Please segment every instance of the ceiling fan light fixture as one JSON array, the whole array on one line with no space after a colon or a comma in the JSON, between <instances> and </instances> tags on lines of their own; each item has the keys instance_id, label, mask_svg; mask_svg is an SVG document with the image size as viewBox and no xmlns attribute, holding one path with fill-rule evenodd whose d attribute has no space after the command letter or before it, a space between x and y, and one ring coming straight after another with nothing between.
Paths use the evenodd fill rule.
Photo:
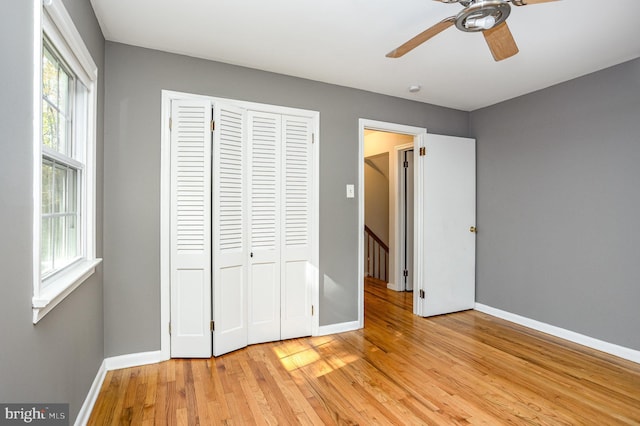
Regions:
<instances>
[{"instance_id":1,"label":"ceiling fan light fixture","mask_svg":"<svg viewBox=\"0 0 640 426\"><path fill-rule=\"evenodd\" d=\"M478 0L461 11L455 18L455 25L460 31L471 32L484 31L495 27L505 21L510 14L511 8L508 2L504 0Z\"/></svg>"},{"instance_id":2,"label":"ceiling fan light fixture","mask_svg":"<svg viewBox=\"0 0 640 426\"><path fill-rule=\"evenodd\" d=\"M486 30L493 28L496 24L496 20L493 15L489 15L484 17L476 18L470 18L466 20L464 24L467 29L472 28L470 27Z\"/></svg>"}]
</instances>

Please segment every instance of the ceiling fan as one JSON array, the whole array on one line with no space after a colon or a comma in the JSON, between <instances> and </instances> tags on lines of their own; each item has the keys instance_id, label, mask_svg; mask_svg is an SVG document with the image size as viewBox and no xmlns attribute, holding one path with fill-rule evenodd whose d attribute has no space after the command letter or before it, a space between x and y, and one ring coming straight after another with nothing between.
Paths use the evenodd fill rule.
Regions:
<instances>
[{"instance_id":1,"label":"ceiling fan","mask_svg":"<svg viewBox=\"0 0 640 426\"><path fill-rule=\"evenodd\" d=\"M444 3L459 3L465 8L454 16L445 19L434 25L387 54L388 58L399 58L448 28L454 25L460 30L466 32L482 32L493 56L496 61L501 61L517 54L519 50L506 22L511 10L510 2L515 6L520 6L557 1L559 0L434 0Z\"/></svg>"}]
</instances>

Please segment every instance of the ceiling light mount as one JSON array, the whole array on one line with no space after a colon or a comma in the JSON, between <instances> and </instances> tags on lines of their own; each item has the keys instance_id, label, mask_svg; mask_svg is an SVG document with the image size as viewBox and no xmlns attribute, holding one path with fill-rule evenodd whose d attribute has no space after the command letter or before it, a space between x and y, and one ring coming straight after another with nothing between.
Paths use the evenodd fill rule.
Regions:
<instances>
[{"instance_id":1,"label":"ceiling light mount","mask_svg":"<svg viewBox=\"0 0 640 426\"><path fill-rule=\"evenodd\" d=\"M476 0L470 4L455 17L455 25L459 30L467 32L475 32L487 30L493 28L507 20L511 10L509 3L504 0Z\"/></svg>"}]
</instances>

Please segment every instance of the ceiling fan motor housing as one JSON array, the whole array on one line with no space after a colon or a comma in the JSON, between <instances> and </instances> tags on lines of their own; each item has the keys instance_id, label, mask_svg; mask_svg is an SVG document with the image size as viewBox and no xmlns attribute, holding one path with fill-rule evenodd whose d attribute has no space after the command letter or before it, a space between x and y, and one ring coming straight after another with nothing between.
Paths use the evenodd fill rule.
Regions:
<instances>
[{"instance_id":1,"label":"ceiling fan motor housing","mask_svg":"<svg viewBox=\"0 0 640 426\"><path fill-rule=\"evenodd\" d=\"M503 0L477 0L461 11L455 18L455 24L458 29L467 32L474 32L483 31L494 27L505 21L509 15L511 10L509 3Z\"/></svg>"}]
</instances>

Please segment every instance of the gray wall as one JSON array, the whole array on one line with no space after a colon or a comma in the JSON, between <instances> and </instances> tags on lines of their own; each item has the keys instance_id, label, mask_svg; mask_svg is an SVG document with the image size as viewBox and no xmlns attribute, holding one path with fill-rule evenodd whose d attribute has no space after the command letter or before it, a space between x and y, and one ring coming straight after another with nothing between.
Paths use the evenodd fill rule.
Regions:
<instances>
[{"instance_id":1,"label":"gray wall","mask_svg":"<svg viewBox=\"0 0 640 426\"><path fill-rule=\"evenodd\" d=\"M22 0L6 0L0 15L0 51L4 59L0 71L0 148L3 154L3 163L0 169L0 221L3 225L0 241L0 319L0 402L49 402L70 403L71 418L76 417L103 359L102 273L101 269L87 282L71 294L36 325L32 325L32 252L33 136L32 132L33 66L33 2ZM66 0L66 5L102 73L104 61L104 41L88 0ZM98 164L102 162L102 138L103 92L102 87L99 94L98 129ZM98 205L98 254L101 255L101 201ZM101 200L102 169L98 166L98 199Z\"/></svg>"},{"instance_id":2,"label":"gray wall","mask_svg":"<svg viewBox=\"0 0 640 426\"><path fill-rule=\"evenodd\" d=\"M364 166L364 215L365 225L389 247L389 152L366 158Z\"/></svg>"},{"instance_id":3,"label":"gray wall","mask_svg":"<svg viewBox=\"0 0 640 426\"><path fill-rule=\"evenodd\" d=\"M105 118L105 273L105 344L106 356L159 349L160 289L160 128L161 89L167 89L320 111L320 324L324 325L357 320L358 282L357 246L359 231L357 227L357 199L345 199L345 183L357 183L358 117L426 127L433 132L467 136L468 113L296 78L119 44L107 42L106 51L107 72Z\"/></svg>"},{"instance_id":4,"label":"gray wall","mask_svg":"<svg viewBox=\"0 0 640 426\"><path fill-rule=\"evenodd\" d=\"M477 138L477 220L479 232L477 242L477 302L640 351L640 286L638 236L640 198L640 60L634 60L578 79L471 113L470 118L471 135Z\"/></svg>"}]
</instances>

